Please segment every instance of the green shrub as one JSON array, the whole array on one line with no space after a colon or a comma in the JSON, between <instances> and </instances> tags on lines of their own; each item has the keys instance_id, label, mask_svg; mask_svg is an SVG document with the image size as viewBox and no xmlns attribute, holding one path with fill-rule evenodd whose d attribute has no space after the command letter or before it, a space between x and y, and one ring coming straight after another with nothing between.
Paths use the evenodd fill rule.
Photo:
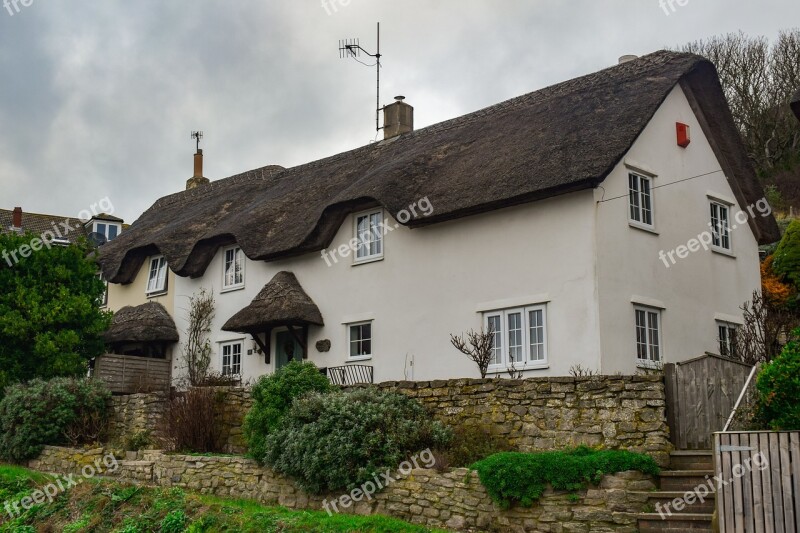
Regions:
<instances>
[{"instance_id":1,"label":"green shrub","mask_svg":"<svg viewBox=\"0 0 800 533\"><path fill-rule=\"evenodd\" d=\"M252 389L253 406L246 416L243 425L243 431L248 444L248 449L251 455L261 462L267 452L265 440L268 434L276 428L295 399L310 391L323 393L332 391L333 387L328 380L313 363L293 361L272 374L261 377Z\"/></svg>"},{"instance_id":2,"label":"green shrub","mask_svg":"<svg viewBox=\"0 0 800 533\"><path fill-rule=\"evenodd\" d=\"M657 475L660 469L651 457L641 454L619 450L593 450L583 446L572 450L534 453L524 453L506 452L493 455L474 464L471 468L478 472L481 482L495 502L503 508L507 508L516 503L527 507L540 498L549 483L556 490L576 491L584 488L587 483L598 484L604 475L630 470L637 470L650 475Z\"/></svg>"},{"instance_id":3,"label":"green shrub","mask_svg":"<svg viewBox=\"0 0 800 533\"><path fill-rule=\"evenodd\" d=\"M774 272L782 276L796 287L800 288L800 220L795 219L791 221L776 249L774 255L773 268Z\"/></svg>"},{"instance_id":4,"label":"green shrub","mask_svg":"<svg viewBox=\"0 0 800 533\"><path fill-rule=\"evenodd\" d=\"M25 384L18 384L7 387L5 396L0 403L0 456L10 461L21 461L35 457L40 453L44 445L75 445L96 442L105 430L110 410L111 394L102 382L83 378L55 378L48 381L37 379Z\"/></svg>"},{"instance_id":5,"label":"green shrub","mask_svg":"<svg viewBox=\"0 0 800 533\"><path fill-rule=\"evenodd\" d=\"M281 426L267 437L264 461L277 471L295 479L302 488L311 493L347 489L360 484L387 468L395 470L399 464L425 449L446 445L451 436L450 431L438 421L434 421L419 402L399 393L367 388L348 392L337 392L325 394L313 393L295 401L283 420Z\"/></svg>"},{"instance_id":6,"label":"green shrub","mask_svg":"<svg viewBox=\"0 0 800 533\"><path fill-rule=\"evenodd\" d=\"M795 430L800 429L800 378L800 343L795 341L786 345L780 355L764 366L757 377L758 405L758 417L770 428L776 430ZM795 334L800 333L796 329Z\"/></svg>"},{"instance_id":7,"label":"green shrub","mask_svg":"<svg viewBox=\"0 0 800 533\"><path fill-rule=\"evenodd\" d=\"M132 451L139 451L145 449L150 446L152 441L150 432L145 430L146 431L139 431L128 436L128 437L125 441L124 446L125 450Z\"/></svg>"},{"instance_id":8,"label":"green shrub","mask_svg":"<svg viewBox=\"0 0 800 533\"><path fill-rule=\"evenodd\" d=\"M484 458L499 452L512 451L512 447L506 438L499 434L493 425L470 425L468 426L460 426L453 429L453 437L446 448L435 450L437 469L466 467Z\"/></svg>"},{"instance_id":9,"label":"green shrub","mask_svg":"<svg viewBox=\"0 0 800 533\"><path fill-rule=\"evenodd\" d=\"M167 514L162 521L160 529L161 533L181 533L185 530L187 519L183 510L174 510Z\"/></svg>"}]
</instances>

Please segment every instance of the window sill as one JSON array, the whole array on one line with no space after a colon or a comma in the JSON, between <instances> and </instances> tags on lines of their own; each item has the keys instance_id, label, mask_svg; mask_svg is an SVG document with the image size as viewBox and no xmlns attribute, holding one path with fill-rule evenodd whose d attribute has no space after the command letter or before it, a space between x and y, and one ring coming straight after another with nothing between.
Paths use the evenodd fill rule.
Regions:
<instances>
[{"instance_id":1,"label":"window sill","mask_svg":"<svg viewBox=\"0 0 800 533\"><path fill-rule=\"evenodd\" d=\"M644 361L638 360L636 366L638 369L657 370L662 369L664 364L661 360L657 361Z\"/></svg>"},{"instance_id":2,"label":"window sill","mask_svg":"<svg viewBox=\"0 0 800 533\"><path fill-rule=\"evenodd\" d=\"M245 289L245 285L243 283L242 285L238 285L229 287L222 288L220 292L221 294L231 292L233 292Z\"/></svg>"},{"instance_id":3,"label":"window sill","mask_svg":"<svg viewBox=\"0 0 800 533\"><path fill-rule=\"evenodd\" d=\"M377 256L359 259L353 261L352 266L355 266L364 264L371 263L384 260L384 256L382 254L381 256Z\"/></svg>"},{"instance_id":4,"label":"window sill","mask_svg":"<svg viewBox=\"0 0 800 533\"><path fill-rule=\"evenodd\" d=\"M628 224L632 228L639 230L658 236L659 232L655 228L654 226L649 226L645 224L639 223L635 221L629 220Z\"/></svg>"},{"instance_id":5,"label":"window sill","mask_svg":"<svg viewBox=\"0 0 800 533\"><path fill-rule=\"evenodd\" d=\"M372 360L372 355L367 355L369 356L365 356L349 357L345 362L345 364L365 361Z\"/></svg>"},{"instance_id":6,"label":"window sill","mask_svg":"<svg viewBox=\"0 0 800 533\"><path fill-rule=\"evenodd\" d=\"M168 294L168 290L161 290L156 292L148 293L146 294L146 298L150 299L166 295Z\"/></svg>"},{"instance_id":7,"label":"window sill","mask_svg":"<svg viewBox=\"0 0 800 533\"><path fill-rule=\"evenodd\" d=\"M736 255L730 250L727 250L723 248L720 248L712 246L710 248L712 252L713 252L720 255L728 257L732 259L736 259Z\"/></svg>"},{"instance_id":8,"label":"window sill","mask_svg":"<svg viewBox=\"0 0 800 533\"><path fill-rule=\"evenodd\" d=\"M538 370L542 370L549 369L550 366L549 363L545 363L541 364L529 364L516 368L515 371L520 372ZM512 369L509 367L489 367L487 370L487 374L501 374L508 373Z\"/></svg>"}]
</instances>

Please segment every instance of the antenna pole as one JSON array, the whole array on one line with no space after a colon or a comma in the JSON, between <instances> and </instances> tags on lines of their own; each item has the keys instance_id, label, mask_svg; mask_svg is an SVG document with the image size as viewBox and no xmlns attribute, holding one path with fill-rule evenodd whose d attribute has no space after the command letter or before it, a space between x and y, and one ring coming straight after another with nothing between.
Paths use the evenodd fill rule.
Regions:
<instances>
[{"instance_id":1,"label":"antenna pole","mask_svg":"<svg viewBox=\"0 0 800 533\"><path fill-rule=\"evenodd\" d=\"M380 131L379 123L380 107L380 70L381 66L380 61L381 56L380 49L380 21L377 24L377 50L376 59L377 81L376 113L376 131Z\"/></svg>"}]
</instances>

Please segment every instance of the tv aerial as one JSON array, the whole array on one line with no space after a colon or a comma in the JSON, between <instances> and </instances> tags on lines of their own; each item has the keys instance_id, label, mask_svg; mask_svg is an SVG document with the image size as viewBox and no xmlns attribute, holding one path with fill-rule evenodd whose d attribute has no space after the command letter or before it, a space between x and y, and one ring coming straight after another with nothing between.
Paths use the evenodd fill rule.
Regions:
<instances>
[{"instance_id":1,"label":"tv aerial","mask_svg":"<svg viewBox=\"0 0 800 533\"><path fill-rule=\"evenodd\" d=\"M358 38L339 40L339 47L340 59L344 59L351 58L364 65L369 67L376 66L377 87L376 106L376 115L375 119L376 127L376 131L380 131L379 118L381 109L380 102L380 71L381 67L380 38L380 24L378 21L377 26L377 52L373 54L369 52L361 46ZM375 59L375 63L372 66L357 59L363 54Z\"/></svg>"},{"instance_id":2,"label":"tv aerial","mask_svg":"<svg viewBox=\"0 0 800 533\"><path fill-rule=\"evenodd\" d=\"M199 154L199 147L200 141L203 137L203 131L192 131L191 134L191 138L195 140L196 140L197 149Z\"/></svg>"}]
</instances>

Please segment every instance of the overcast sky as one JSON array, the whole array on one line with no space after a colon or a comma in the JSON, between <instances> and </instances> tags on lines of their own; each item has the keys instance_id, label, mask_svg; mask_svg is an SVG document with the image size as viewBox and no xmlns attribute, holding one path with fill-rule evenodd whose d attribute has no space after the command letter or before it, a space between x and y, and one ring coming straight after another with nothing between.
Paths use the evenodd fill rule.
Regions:
<instances>
[{"instance_id":1,"label":"overcast sky","mask_svg":"<svg viewBox=\"0 0 800 533\"><path fill-rule=\"evenodd\" d=\"M415 125L419 128L611 65L623 54L640 55L713 35L737 31L774 38L780 30L800 25L800 3L796 0L674 0L674 11L655 0L326 0L191 0L132 1L18 0L18 7L0 8L0 208L73 216L105 197L112 199L116 214L131 223L159 197L181 190L192 173L192 129L204 130L205 175L213 180L270 164L293 166L366 144L374 139L375 70L338 57L338 39L358 36L364 48L375 51L377 22L381 21L382 105L401 93L415 109Z\"/></svg>"}]
</instances>

